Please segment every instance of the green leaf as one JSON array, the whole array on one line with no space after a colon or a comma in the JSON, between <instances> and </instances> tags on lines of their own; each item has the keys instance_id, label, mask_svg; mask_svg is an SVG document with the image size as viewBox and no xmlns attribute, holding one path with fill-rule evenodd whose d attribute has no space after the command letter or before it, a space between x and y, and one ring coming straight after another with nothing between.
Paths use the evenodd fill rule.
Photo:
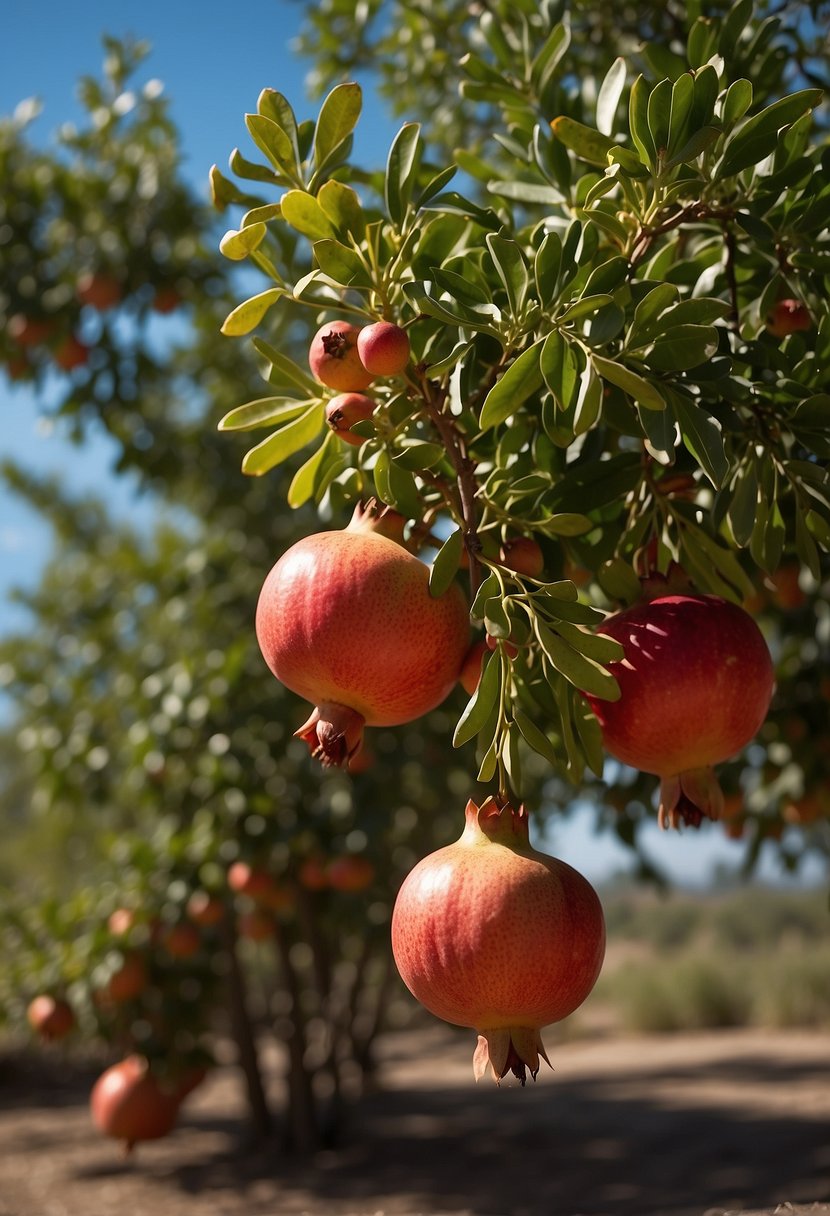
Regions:
<instances>
[{"instance_id":1,"label":"green leaf","mask_svg":"<svg viewBox=\"0 0 830 1216\"><path fill-rule=\"evenodd\" d=\"M604 293L587 296L584 296L567 307L556 318L557 324L566 324L587 316L596 314L601 308L612 302L613 298L610 294Z\"/></svg>"},{"instance_id":2,"label":"green leaf","mask_svg":"<svg viewBox=\"0 0 830 1216\"><path fill-rule=\"evenodd\" d=\"M240 261L244 259L261 244L267 230L265 223L257 223L244 228L240 231L231 230L225 233L220 242L220 251L228 260Z\"/></svg>"},{"instance_id":3,"label":"green leaf","mask_svg":"<svg viewBox=\"0 0 830 1216\"><path fill-rule=\"evenodd\" d=\"M317 202L327 218L341 234L347 233L359 239L365 231L365 219L358 194L350 187L332 178L323 184L317 194Z\"/></svg>"},{"instance_id":4,"label":"green leaf","mask_svg":"<svg viewBox=\"0 0 830 1216\"><path fill-rule=\"evenodd\" d=\"M445 191L429 200L428 204L422 204L423 210L433 210L441 212L460 215L473 220L485 229L498 231L502 225L501 219L496 212L489 208L485 209L465 197L456 191Z\"/></svg>"},{"instance_id":5,"label":"green leaf","mask_svg":"<svg viewBox=\"0 0 830 1216\"><path fill-rule=\"evenodd\" d=\"M287 494L288 505L293 509L297 509L313 498L319 498L323 486L329 483L345 467L346 459L341 450L336 436L330 431L319 448L296 472L290 484Z\"/></svg>"},{"instance_id":6,"label":"green leaf","mask_svg":"<svg viewBox=\"0 0 830 1216\"><path fill-rule=\"evenodd\" d=\"M529 284L529 279L524 257L520 248L517 244L494 233L487 233L485 240L497 273L507 293L510 310L514 318L519 316L525 301Z\"/></svg>"},{"instance_id":7,"label":"green leaf","mask_svg":"<svg viewBox=\"0 0 830 1216\"><path fill-rule=\"evenodd\" d=\"M734 54L742 33L750 20L753 12L753 0L737 0L726 16L722 24L718 44L718 51L724 58L728 59Z\"/></svg>"},{"instance_id":8,"label":"green leaf","mask_svg":"<svg viewBox=\"0 0 830 1216\"><path fill-rule=\"evenodd\" d=\"M590 163L605 166L608 162L608 153L615 142L612 138L567 116L560 116L553 120L552 127L555 137L584 160Z\"/></svg>"},{"instance_id":9,"label":"green leaf","mask_svg":"<svg viewBox=\"0 0 830 1216\"><path fill-rule=\"evenodd\" d=\"M576 649L547 626L537 620L536 627L540 644L552 666L579 690L605 700L616 701L620 696L620 690L616 680L605 668Z\"/></svg>"},{"instance_id":10,"label":"green leaf","mask_svg":"<svg viewBox=\"0 0 830 1216\"><path fill-rule=\"evenodd\" d=\"M576 726L578 737L583 749L588 766L597 777L603 777L605 762L605 755L602 731L597 719L585 701L579 698L573 706L573 720Z\"/></svg>"},{"instance_id":11,"label":"green leaf","mask_svg":"<svg viewBox=\"0 0 830 1216\"><path fill-rule=\"evenodd\" d=\"M280 396L274 396L256 400L237 407L225 414L218 424L218 431L245 431L290 421L308 408L310 401Z\"/></svg>"},{"instance_id":12,"label":"green leaf","mask_svg":"<svg viewBox=\"0 0 830 1216\"><path fill-rule=\"evenodd\" d=\"M251 209L243 215L240 225L240 230L248 228L258 224L265 224L270 221L281 217L281 208L278 202L259 206Z\"/></svg>"},{"instance_id":13,"label":"green leaf","mask_svg":"<svg viewBox=\"0 0 830 1216\"><path fill-rule=\"evenodd\" d=\"M273 184L288 184L284 174L276 174L272 169L246 159L237 148L232 151L229 160L229 166L236 175L245 179Z\"/></svg>"},{"instance_id":14,"label":"green leaf","mask_svg":"<svg viewBox=\"0 0 830 1216\"><path fill-rule=\"evenodd\" d=\"M700 155L722 134L719 128L711 126L707 126L696 131L671 159L667 161L664 167L667 172L682 164L693 161Z\"/></svg>"},{"instance_id":15,"label":"green leaf","mask_svg":"<svg viewBox=\"0 0 830 1216\"><path fill-rule=\"evenodd\" d=\"M649 96L647 110L647 119L651 137L660 159L664 158L669 145L669 133L671 114L672 84L667 78L657 83L652 89Z\"/></svg>"},{"instance_id":16,"label":"green leaf","mask_svg":"<svg viewBox=\"0 0 830 1216\"><path fill-rule=\"evenodd\" d=\"M599 90L596 109L596 125L600 133L609 137L613 135L617 108L625 85L627 72L625 60L619 56L612 64L605 76Z\"/></svg>"},{"instance_id":17,"label":"green leaf","mask_svg":"<svg viewBox=\"0 0 830 1216\"><path fill-rule=\"evenodd\" d=\"M457 748L474 738L485 725L498 698L500 686L500 660L497 654L493 653L485 658L477 689L468 703L456 727L453 737L453 746Z\"/></svg>"},{"instance_id":18,"label":"green leaf","mask_svg":"<svg viewBox=\"0 0 830 1216\"><path fill-rule=\"evenodd\" d=\"M387 211L395 226L400 228L410 202L421 154L420 123L407 123L399 131L392 144L387 161L384 194Z\"/></svg>"},{"instance_id":19,"label":"green leaf","mask_svg":"<svg viewBox=\"0 0 830 1216\"><path fill-rule=\"evenodd\" d=\"M532 750L558 768L561 764L561 760L553 744L545 733L520 709L514 709L514 719L522 735Z\"/></svg>"},{"instance_id":20,"label":"green leaf","mask_svg":"<svg viewBox=\"0 0 830 1216\"><path fill-rule=\"evenodd\" d=\"M294 164L299 171L300 154L299 150L297 121L293 110L287 99L279 92L270 88L264 88L260 93L257 103L257 112L278 125L288 137L292 148Z\"/></svg>"},{"instance_id":21,"label":"green leaf","mask_svg":"<svg viewBox=\"0 0 830 1216\"><path fill-rule=\"evenodd\" d=\"M634 83L631 89L629 101L629 125L632 138L640 154L642 162L654 169L656 162L656 152L653 139L648 125L648 111L649 89L642 74Z\"/></svg>"},{"instance_id":22,"label":"green leaf","mask_svg":"<svg viewBox=\"0 0 830 1216\"><path fill-rule=\"evenodd\" d=\"M753 95L753 88L750 81L742 78L735 81L728 88L722 108L722 120L725 128L729 130L746 114L752 105Z\"/></svg>"},{"instance_id":23,"label":"green leaf","mask_svg":"<svg viewBox=\"0 0 830 1216\"><path fill-rule=\"evenodd\" d=\"M673 396L673 407L680 429L684 444L717 489L723 485L729 471L729 465L724 446L722 430L714 418L680 393Z\"/></svg>"},{"instance_id":24,"label":"green leaf","mask_svg":"<svg viewBox=\"0 0 830 1216\"><path fill-rule=\"evenodd\" d=\"M417 439L404 439L394 457L394 461L406 469L417 472L431 468L438 464L446 456L446 451L442 445Z\"/></svg>"},{"instance_id":25,"label":"green leaf","mask_svg":"<svg viewBox=\"0 0 830 1216\"><path fill-rule=\"evenodd\" d=\"M542 386L543 380L540 364L541 341L537 341L520 355L502 375L488 394L482 407L479 426L484 430L494 427L513 415L522 403Z\"/></svg>"},{"instance_id":26,"label":"green leaf","mask_svg":"<svg viewBox=\"0 0 830 1216\"><path fill-rule=\"evenodd\" d=\"M283 288L271 288L245 301L232 310L221 327L221 331L224 335L237 337L251 332L262 320L269 309L281 298L287 294Z\"/></svg>"},{"instance_id":27,"label":"green leaf","mask_svg":"<svg viewBox=\"0 0 830 1216\"><path fill-rule=\"evenodd\" d=\"M564 202L564 196L556 187L518 179L509 181L497 180L491 180L486 184L489 193L521 203L525 205L536 204L544 206L556 206Z\"/></svg>"},{"instance_id":28,"label":"green leaf","mask_svg":"<svg viewBox=\"0 0 830 1216\"><path fill-rule=\"evenodd\" d=\"M647 410L664 410L666 403L664 397L653 383L621 363L593 354L591 359L598 374L604 379L620 388Z\"/></svg>"},{"instance_id":29,"label":"green leaf","mask_svg":"<svg viewBox=\"0 0 830 1216\"><path fill-rule=\"evenodd\" d=\"M718 349L718 333L712 326L690 325L680 325L673 328L655 342L651 350L645 358L649 366L659 372L675 372L695 367L711 359Z\"/></svg>"},{"instance_id":30,"label":"green leaf","mask_svg":"<svg viewBox=\"0 0 830 1216\"><path fill-rule=\"evenodd\" d=\"M370 274L356 251L331 238L313 242L313 251L318 264L323 273L336 282L348 287L370 287L372 282Z\"/></svg>"},{"instance_id":31,"label":"green leaf","mask_svg":"<svg viewBox=\"0 0 830 1216\"><path fill-rule=\"evenodd\" d=\"M572 537L584 534L592 529L593 523L587 516L573 512L561 512L546 517L538 522L535 526L535 530L547 535Z\"/></svg>"},{"instance_id":32,"label":"green leaf","mask_svg":"<svg viewBox=\"0 0 830 1216\"><path fill-rule=\"evenodd\" d=\"M544 238L536 253L534 261L534 274L539 301L544 306L549 305L556 297L558 281L562 258L562 244L558 235L554 232L548 232Z\"/></svg>"},{"instance_id":33,"label":"green leaf","mask_svg":"<svg viewBox=\"0 0 830 1216\"><path fill-rule=\"evenodd\" d=\"M449 588L459 568L464 546L463 541L463 535L461 529L457 528L450 535L437 553L430 569L429 582L430 595L435 598L440 598Z\"/></svg>"},{"instance_id":34,"label":"green leaf","mask_svg":"<svg viewBox=\"0 0 830 1216\"><path fill-rule=\"evenodd\" d=\"M476 621L484 621L485 604L488 600L500 594L501 587L497 576L491 572L486 577L479 587L470 610L471 618Z\"/></svg>"},{"instance_id":35,"label":"green leaf","mask_svg":"<svg viewBox=\"0 0 830 1216\"><path fill-rule=\"evenodd\" d=\"M671 102L668 147L669 154L673 156L679 147L685 142L690 126L691 113L694 99L694 79L691 73L684 72L674 80L671 90Z\"/></svg>"},{"instance_id":36,"label":"green leaf","mask_svg":"<svg viewBox=\"0 0 830 1216\"><path fill-rule=\"evenodd\" d=\"M262 357L270 362L272 369L269 379L271 383L279 384L288 383L293 383L306 393L319 396L320 386L310 374L264 339L256 337L252 340L254 348Z\"/></svg>"},{"instance_id":37,"label":"green leaf","mask_svg":"<svg viewBox=\"0 0 830 1216\"><path fill-rule=\"evenodd\" d=\"M553 27L533 62L531 70L531 80L539 97L543 97L552 79L554 73L568 48L571 38L570 28L560 21Z\"/></svg>"},{"instance_id":38,"label":"green leaf","mask_svg":"<svg viewBox=\"0 0 830 1216\"><path fill-rule=\"evenodd\" d=\"M603 563L597 575L597 579L602 590L612 601L616 600L628 604L633 604L642 596L642 585L639 578L630 565L621 558L613 558Z\"/></svg>"},{"instance_id":39,"label":"green leaf","mask_svg":"<svg viewBox=\"0 0 830 1216\"><path fill-rule=\"evenodd\" d=\"M645 294L636 306L634 317L628 336L627 343L628 347L633 350L651 340L662 328L658 319L662 313L676 301L679 293L677 287L670 283L660 283Z\"/></svg>"},{"instance_id":40,"label":"green leaf","mask_svg":"<svg viewBox=\"0 0 830 1216\"><path fill-rule=\"evenodd\" d=\"M453 179L457 172L457 165L450 165L434 175L420 193L415 204L416 210L420 210L440 192Z\"/></svg>"},{"instance_id":41,"label":"green leaf","mask_svg":"<svg viewBox=\"0 0 830 1216\"><path fill-rule=\"evenodd\" d=\"M758 503L758 481L755 461L750 459L739 467L732 488L732 496L728 506L727 513L732 534L737 544L743 547L749 542L754 526Z\"/></svg>"},{"instance_id":42,"label":"green leaf","mask_svg":"<svg viewBox=\"0 0 830 1216\"><path fill-rule=\"evenodd\" d=\"M245 116L246 125L255 143L268 158L281 175L291 179L297 176L295 149L289 136L273 119L259 114L249 114Z\"/></svg>"},{"instance_id":43,"label":"green leaf","mask_svg":"<svg viewBox=\"0 0 830 1216\"><path fill-rule=\"evenodd\" d=\"M556 627L556 633L586 656L603 665L613 662L618 662L624 659L625 651L622 645L614 639L600 633L589 632L576 625L563 621L559 621Z\"/></svg>"},{"instance_id":44,"label":"green leaf","mask_svg":"<svg viewBox=\"0 0 830 1216\"><path fill-rule=\"evenodd\" d=\"M723 177L731 176L761 161L775 149L778 133L782 127L788 126L819 104L822 95L819 89L806 89L782 98L745 122L728 140L724 155L719 166L719 174Z\"/></svg>"},{"instance_id":45,"label":"green leaf","mask_svg":"<svg viewBox=\"0 0 830 1216\"><path fill-rule=\"evenodd\" d=\"M283 217L290 226L313 241L335 236L335 228L314 196L302 190L290 190L280 199Z\"/></svg>"},{"instance_id":46,"label":"green leaf","mask_svg":"<svg viewBox=\"0 0 830 1216\"><path fill-rule=\"evenodd\" d=\"M300 417L274 433L248 452L242 461L242 471L247 474L259 476L281 463L310 443L319 433L323 424L323 402L316 402Z\"/></svg>"},{"instance_id":47,"label":"green leaf","mask_svg":"<svg viewBox=\"0 0 830 1216\"><path fill-rule=\"evenodd\" d=\"M336 85L324 100L316 124L313 141L315 166L319 169L352 133L360 116L362 105L362 92L359 84L352 82Z\"/></svg>"}]
</instances>

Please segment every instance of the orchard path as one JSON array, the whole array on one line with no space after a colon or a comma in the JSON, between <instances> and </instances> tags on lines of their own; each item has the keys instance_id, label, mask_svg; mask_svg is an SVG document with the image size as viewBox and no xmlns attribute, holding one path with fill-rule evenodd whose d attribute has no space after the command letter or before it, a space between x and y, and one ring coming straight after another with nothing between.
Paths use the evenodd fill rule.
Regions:
<instances>
[{"instance_id":1,"label":"orchard path","mask_svg":"<svg viewBox=\"0 0 830 1216\"><path fill-rule=\"evenodd\" d=\"M58 1054L50 1077L24 1059L0 1061L0 1216L490 1216L723 1216L740 1211L746 1216L830 1216L830 1038L824 1033L735 1031L659 1037L607 1037L559 1042L547 1032L554 1069L526 1088L473 1083L470 1065L471 1037L437 1027L386 1038L385 1089L366 1097L352 1113L343 1146L306 1162L257 1154L239 1137L240 1088L234 1069L219 1068L191 1098L172 1137L142 1146L128 1162L91 1128L86 1104L91 1075L69 1069Z\"/></svg>"}]
</instances>

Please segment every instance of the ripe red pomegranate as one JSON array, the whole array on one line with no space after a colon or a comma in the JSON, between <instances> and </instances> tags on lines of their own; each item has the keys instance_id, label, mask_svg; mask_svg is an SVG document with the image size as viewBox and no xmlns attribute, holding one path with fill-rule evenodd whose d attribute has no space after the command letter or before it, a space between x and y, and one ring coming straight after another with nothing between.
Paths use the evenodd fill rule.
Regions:
<instances>
[{"instance_id":1,"label":"ripe red pomegranate","mask_svg":"<svg viewBox=\"0 0 830 1216\"><path fill-rule=\"evenodd\" d=\"M381 376L394 376L403 371L409 361L410 345L406 331L391 322L381 321L369 325L360 330L357 340L357 350L361 362L368 372Z\"/></svg>"},{"instance_id":2,"label":"ripe red pomegranate","mask_svg":"<svg viewBox=\"0 0 830 1216\"><path fill-rule=\"evenodd\" d=\"M257 607L256 630L263 656L275 676L291 690L315 704L314 712L297 733L326 765L344 765L361 748L364 725L393 726L418 718L442 702L456 682L467 645L469 622L463 595L455 584L441 597L430 596L427 567L401 545L377 530L390 524L387 512L374 513L372 508L358 508L347 529L314 534L296 543L278 561L265 580Z\"/></svg>"},{"instance_id":3,"label":"ripe red pomegranate","mask_svg":"<svg viewBox=\"0 0 830 1216\"><path fill-rule=\"evenodd\" d=\"M334 320L323 325L314 336L309 351L309 366L314 377L323 384L340 392L360 392L372 382L373 376L361 363L357 349L359 328L343 320Z\"/></svg>"},{"instance_id":4,"label":"ripe red pomegranate","mask_svg":"<svg viewBox=\"0 0 830 1216\"><path fill-rule=\"evenodd\" d=\"M66 1000L46 994L42 994L33 999L27 1008L27 1020L34 1031L44 1040L54 1041L64 1038L75 1026L75 1017L72 1009Z\"/></svg>"},{"instance_id":5,"label":"ripe red pomegranate","mask_svg":"<svg viewBox=\"0 0 830 1216\"><path fill-rule=\"evenodd\" d=\"M752 739L766 717L774 685L773 665L764 638L752 618L741 607L711 595L674 594L643 601L607 619L598 631L618 641L625 649L625 659L607 665L620 686L621 696L616 703L587 696L602 729L606 750L626 764L661 777L659 820L661 826L699 825L703 816L719 819L724 799L712 766L734 755Z\"/></svg>"},{"instance_id":6,"label":"ripe red pomegranate","mask_svg":"<svg viewBox=\"0 0 830 1216\"><path fill-rule=\"evenodd\" d=\"M236 893L246 896L259 905L275 910L284 910L292 906L293 898L289 889L279 886L275 879L267 870L238 861L231 866L228 872L228 886Z\"/></svg>"},{"instance_id":7,"label":"ripe red pomegranate","mask_svg":"<svg viewBox=\"0 0 830 1216\"><path fill-rule=\"evenodd\" d=\"M178 1116L180 1099L176 1090L164 1088L151 1072L147 1061L143 1056L133 1055L107 1069L97 1080L92 1090L90 1102L93 1120L102 1133L125 1142L125 1151L129 1152L137 1141L163 1138L172 1131Z\"/></svg>"},{"instance_id":8,"label":"ripe red pomegranate","mask_svg":"<svg viewBox=\"0 0 830 1216\"><path fill-rule=\"evenodd\" d=\"M794 299L782 299L776 303L766 319L766 327L769 333L778 338L782 338L794 332L809 330L813 323L809 311L801 301Z\"/></svg>"},{"instance_id":9,"label":"ripe red pomegranate","mask_svg":"<svg viewBox=\"0 0 830 1216\"><path fill-rule=\"evenodd\" d=\"M136 999L146 988L148 984L148 978L147 969L141 956L134 953L128 953L124 957L120 967L112 973L105 989L106 996L112 1003L123 1003Z\"/></svg>"},{"instance_id":10,"label":"ripe red pomegranate","mask_svg":"<svg viewBox=\"0 0 830 1216\"><path fill-rule=\"evenodd\" d=\"M166 929L161 936L161 945L172 958L183 960L195 956L201 948L201 936L195 924L183 921Z\"/></svg>"},{"instance_id":11,"label":"ripe red pomegranate","mask_svg":"<svg viewBox=\"0 0 830 1216\"><path fill-rule=\"evenodd\" d=\"M74 335L68 335L54 348L53 357L56 365L64 371L70 371L87 363L90 353L90 348Z\"/></svg>"},{"instance_id":12,"label":"ripe red pomegranate","mask_svg":"<svg viewBox=\"0 0 830 1216\"><path fill-rule=\"evenodd\" d=\"M468 696L472 696L476 691L480 680L483 663L489 648L485 640L481 639L474 642L465 655L458 679Z\"/></svg>"},{"instance_id":13,"label":"ripe red pomegranate","mask_svg":"<svg viewBox=\"0 0 830 1216\"><path fill-rule=\"evenodd\" d=\"M473 1027L480 1033L473 1066L477 1079L490 1067L497 1082L511 1070L524 1084L528 1068L534 1080L540 1066L539 1055L549 1063L538 1030L569 1015L587 998L598 976L605 950L605 922L598 896L586 879L567 864L530 847L526 811L499 804L491 796L480 808L471 800L466 807L466 827L458 841L426 857L411 871L399 891L392 917L392 949L400 973L409 990L430 1011L450 1023Z\"/></svg>"},{"instance_id":14,"label":"ripe red pomegranate","mask_svg":"<svg viewBox=\"0 0 830 1216\"><path fill-rule=\"evenodd\" d=\"M544 557L541 549L537 541L530 537L516 537L503 543L500 548L499 555L499 563L506 568L522 575L538 578L542 575L544 568Z\"/></svg>"}]
</instances>

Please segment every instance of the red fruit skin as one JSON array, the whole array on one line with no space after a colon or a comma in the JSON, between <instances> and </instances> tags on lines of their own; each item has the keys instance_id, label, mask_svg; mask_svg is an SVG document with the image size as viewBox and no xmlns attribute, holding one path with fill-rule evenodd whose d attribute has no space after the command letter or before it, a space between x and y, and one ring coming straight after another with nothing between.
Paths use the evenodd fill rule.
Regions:
<instances>
[{"instance_id":1,"label":"red fruit skin","mask_svg":"<svg viewBox=\"0 0 830 1216\"><path fill-rule=\"evenodd\" d=\"M41 345L52 335L55 327L54 320L29 317L22 314L15 314L8 322L7 331L8 337L21 348L25 349Z\"/></svg>"},{"instance_id":2,"label":"red fruit skin","mask_svg":"<svg viewBox=\"0 0 830 1216\"><path fill-rule=\"evenodd\" d=\"M76 295L80 302L88 305L99 311L105 311L114 307L121 301L123 294L122 286L118 279L108 274L97 272L86 272L79 277L76 287Z\"/></svg>"},{"instance_id":3,"label":"red fruit skin","mask_svg":"<svg viewBox=\"0 0 830 1216\"><path fill-rule=\"evenodd\" d=\"M327 405L325 415L327 424L343 442L353 446L360 446L366 442L366 437L351 432L350 428L357 422L371 419L376 403L369 397L359 393L345 393L334 397Z\"/></svg>"},{"instance_id":4,"label":"red fruit skin","mask_svg":"<svg viewBox=\"0 0 830 1216\"><path fill-rule=\"evenodd\" d=\"M764 638L754 621L742 608L715 596L674 595L648 600L607 619L598 631L622 643L626 659L608 664L620 687L621 697L615 702L586 697L600 722L607 751L633 768L663 776L715 765L739 752L755 735L766 717L774 686L774 669Z\"/></svg>"},{"instance_id":5,"label":"red fruit skin","mask_svg":"<svg viewBox=\"0 0 830 1216\"><path fill-rule=\"evenodd\" d=\"M467 827L459 840L421 860L405 879L396 900L391 927L393 954L402 978L415 997L435 1015L451 1023L483 1030L522 1027L540 1028L571 1014L588 996L598 977L605 951L604 917L599 899L589 882L568 864L519 843L514 847L484 839L471 828L471 813L479 810L470 802L467 809Z\"/></svg>"},{"instance_id":6,"label":"red fruit skin","mask_svg":"<svg viewBox=\"0 0 830 1216\"><path fill-rule=\"evenodd\" d=\"M311 372L319 382L339 392L360 392L371 384L373 376L362 364L357 351L358 327L342 320L335 320L322 326L315 335L309 348L309 364Z\"/></svg>"},{"instance_id":7,"label":"red fruit skin","mask_svg":"<svg viewBox=\"0 0 830 1216\"><path fill-rule=\"evenodd\" d=\"M499 561L502 566L519 574L539 579L544 569L544 556L538 543L532 537L517 537L503 543L500 548Z\"/></svg>"},{"instance_id":8,"label":"red fruit skin","mask_svg":"<svg viewBox=\"0 0 830 1216\"><path fill-rule=\"evenodd\" d=\"M112 974L105 990L106 995L111 1002L119 1004L134 1000L146 989L148 982L147 970L143 961L139 955L133 954L127 954L124 959L120 968Z\"/></svg>"},{"instance_id":9,"label":"red fruit skin","mask_svg":"<svg viewBox=\"0 0 830 1216\"><path fill-rule=\"evenodd\" d=\"M83 366L89 359L90 349L72 334L59 344L53 352L53 357L57 366L65 371L70 371L79 366Z\"/></svg>"},{"instance_id":10,"label":"red fruit skin","mask_svg":"<svg viewBox=\"0 0 830 1216\"><path fill-rule=\"evenodd\" d=\"M357 340L357 349L360 360L366 370L374 375L387 377L396 375L403 371L409 362L410 346L408 335L403 329L393 323L381 321L367 326L360 330Z\"/></svg>"},{"instance_id":11,"label":"red fruit skin","mask_svg":"<svg viewBox=\"0 0 830 1216\"><path fill-rule=\"evenodd\" d=\"M480 679L484 659L489 649L486 641L478 640L471 645L464 659L458 679L466 693L471 696L476 692Z\"/></svg>"},{"instance_id":12,"label":"red fruit skin","mask_svg":"<svg viewBox=\"0 0 830 1216\"><path fill-rule=\"evenodd\" d=\"M801 301L794 299L782 299L777 302L767 318L766 325L768 332L778 338L782 338L794 332L805 331L811 329L813 323L809 311Z\"/></svg>"},{"instance_id":13,"label":"red fruit skin","mask_svg":"<svg viewBox=\"0 0 830 1216\"><path fill-rule=\"evenodd\" d=\"M191 923L183 922L173 926L163 933L161 940L163 947L172 958L183 960L190 958L197 954L201 946L201 937L195 925Z\"/></svg>"},{"instance_id":14,"label":"red fruit skin","mask_svg":"<svg viewBox=\"0 0 830 1216\"><path fill-rule=\"evenodd\" d=\"M316 706L327 701L352 708L370 725L398 725L423 715L443 701L457 680L468 642L469 620L463 594L455 584L439 599L429 595L427 567L395 542L374 532L343 530L315 534L299 541L280 558L265 580L257 605L256 630L262 653L271 671L284 685Z\"/></svg>"},{"instance_id":15,"label":"red fruit skin","mask_svg":"<svg viewBox=\"0 0 830 1216\"><path fill-rule=\"evenodd\" d=\"M35 998L27 1008L27 1019L32 1029L44 1040L55 1041L62 1039L75 1027L75 1017L71 1007L65 1000L44 994Z\"/></svg>"},{"instance_id":16,"label":"red fruit skin","mask_svg":"<svg viewBox=\"0 0 830 1216\"><path fill-rule=\"evenodd\" d=\"M135 1142L162 1138L172 1131L177 1119L179 1108L179 1098L175 1092L164 1090L150 1071L145 1059L138 1056L131 1056L106 1070L96 1081L91 1094L90 1102L93 1121L103 1134L126 1142L129 1149Z\"/></svg>"}]
</instances>

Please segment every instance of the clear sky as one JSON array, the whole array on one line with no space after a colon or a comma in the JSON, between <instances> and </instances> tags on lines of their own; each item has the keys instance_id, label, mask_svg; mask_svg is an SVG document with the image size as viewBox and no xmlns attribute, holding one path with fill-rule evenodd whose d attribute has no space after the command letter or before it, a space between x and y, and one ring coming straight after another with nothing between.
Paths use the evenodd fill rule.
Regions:
<instances>
[{"instance_id":1,"label":"clear sky","mask_svg":"<svg viewBox=\"0 0 830 1216\"><path fill-rule=\"evenodd\" d=\"M0 113L8 115L21 100L37 95L45 106L32 131L43 144L61 123L80 117L74 91L79 75L99 72L103 56L101 35L134 35L150 42L153 50L138 80L162 79L182 136L188 177L206 195L207 172L214 162L224 169L231 149L238 144L246 155L252 154L243 120L263 87L275 87L289 97L302 118L314 112L303 87L307 65L291 49L302 19L302 5L294 0L250 0L238 5L209 0L196 5L157 0L86 0L69 8L55 0L41 0L36 4L18 4L0 42ZM114 455L104 435L80 448L69 445L59 428L44 427L36 399L26 387L12 387L0 376L0 460L11 456L40 470L60 472L72 488L101 490L118 513L151 512L151 503L137 501L134 483L107 475ZM20 624L24 618L6 600L10 586L34 583L50 548L50 532L32 513L0 488L0 633ZM644 835L644 846L678 884L700 884L718 860L731 868L740 864L742 847L726 840L717 824L682 836L660 832L654 824ZM628 863L629 855L610 835L596 836L592 829L592 813L584 810L556 828L548 844L596 882ZM381 164L398 125L372 102L371 81L364 81L366 102L356 139L357 154L367 163ZM770 880L781 878L770 854L761 873ZM822 873L816 868L808 876L817 882Z\"/></svg>"}]
</instances>

